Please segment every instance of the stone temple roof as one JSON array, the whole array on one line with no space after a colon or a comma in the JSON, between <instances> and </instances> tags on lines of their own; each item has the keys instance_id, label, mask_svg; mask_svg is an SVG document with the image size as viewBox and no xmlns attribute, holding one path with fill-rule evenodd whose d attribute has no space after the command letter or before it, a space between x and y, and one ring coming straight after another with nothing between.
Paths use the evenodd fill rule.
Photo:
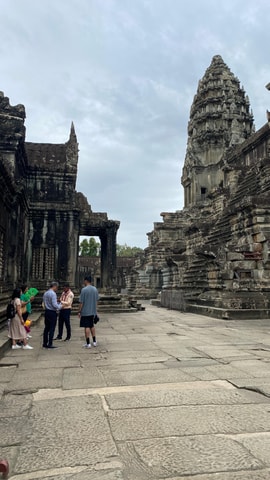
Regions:
<instances>
[{"instance_id":1,"label":"stone temple roof","mask_svg":"<svg viewBox=\"0 0 270 480\"><path fill-rule=\"evenodd\" d=\"M37 168L41 171L49 171L58 172L75 173L77 169L76 161L70 161L69 150L69 142L65 143L58 144L48 143L37 143L25 142L25 149L28 161L28 165L32 170Z\"/></svg>"},{"instance_id":2,"label":"stone temple roof","mask_svg":"<svg viewBox=\"0 0 270 480\"><path fill-rule=\"evenodd\" d=\"M237 77L233 74L220 55L213 56L213 58L203 77L199 82L197 91L192 104L190 114L190 120L188 126L188 144L185 163L187 166L198 165L205 165L210 157L209 150L216 152L214 156L212 155L210 163L217 163L221 157L225 149L245 141L254 131L252 114L249 110L250 106L249 100Z\"/></svg>"},{"instance_id":3,"label":"stone temple roof","mask_svg":"<svg viewBox=\"0 0 270 480\"><path fill-rule=\"evenodd\" d=\"M42 171L55 172L62 172L75 174L77 173L78 155L78 143L73 122L72 122L68 141L62 144L42 143L25 142L25 149L30 169L35 169L37 168Z\"/></svg>"},{"instance_id":4,"label":"stone temple roof","mask_svg":"<svg viewBox=\"0 0 270 480\"><path fill-rule=\"evenodd\" d=\"M34 167L36 166L43 169L47 169L51 170L51 166L53 165L57 167L65 166L66 158L66 148L65 144L54 144L36 143L26 142L25 145L28 161L29 167Z\"/></svg>"}]
</instances>

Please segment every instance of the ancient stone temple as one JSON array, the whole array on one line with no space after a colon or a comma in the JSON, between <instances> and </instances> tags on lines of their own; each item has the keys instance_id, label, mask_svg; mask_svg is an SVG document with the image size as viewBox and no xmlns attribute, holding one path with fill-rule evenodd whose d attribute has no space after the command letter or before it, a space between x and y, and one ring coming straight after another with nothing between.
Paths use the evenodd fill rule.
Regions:
<instances>
[{"instance_id":1,"label":"ancient stone temple","mask_svg":"<svg viewBox=\"0 0 270 480\"><path fill-rule=\"evenodd\" d=\"M173 213L162 213L163 222L154 223L154 230L148 234L149 244L142 258L138 258L134 269L128 280L129 288L142 295L153 296L160 292L162 306L227 318L251 318L267 316L270 309L270 261L269 252L270 228L270 121L255 133L249 100L239 82L220 56L215 56L200 82L191 107L186 155L181 179L184 190L184 209Z\"/></svg>"},{"instance_id":2,"label":"ancient stone temple","mask_svg":"<svg viewBox=\"0 0 270 480\"><path fill-rule=\"evenodd\" d=\"M79 235L98 236L101 242L101 271L100 286L104 288L112 287L115 281L116 257L116 237L120 222L107 219L107 213L93 213L84 195L76 191L76 186L78 159L78 145L74 127L72 123L68 141L63 144L33 143L25 142L25 110L23 105L11 106L8 98L0 93L0 180L1 184L0 247L0 284L2 293L24 282L43 290L53 278L59 281L69 281L72 286L76 286Z\"/></svg>"}]
</instances>

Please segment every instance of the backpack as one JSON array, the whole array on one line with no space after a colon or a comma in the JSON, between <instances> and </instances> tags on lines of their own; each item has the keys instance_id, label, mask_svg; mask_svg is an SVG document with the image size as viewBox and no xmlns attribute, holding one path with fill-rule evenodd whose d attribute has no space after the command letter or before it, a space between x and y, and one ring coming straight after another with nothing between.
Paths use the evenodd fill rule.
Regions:
<instances>
[{"instance_id":1,"label":"backpack","mask_svg":"<svg viewBox=\"0 0 270 480\"><path fill-rule=\"evenodd\" d=\"M16 309L13 301L12 301L7 305L6 314L7 319L11 319L10 320L14 318L16 314Z\"/></svg>"}]
</instances>

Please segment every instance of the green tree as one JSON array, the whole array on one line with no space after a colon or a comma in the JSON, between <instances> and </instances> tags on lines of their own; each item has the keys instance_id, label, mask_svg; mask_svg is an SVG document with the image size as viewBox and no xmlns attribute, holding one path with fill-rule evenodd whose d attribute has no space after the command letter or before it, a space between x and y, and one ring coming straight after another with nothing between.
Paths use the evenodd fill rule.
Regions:
<instances>
[{"instance_id":1,"label":"green tree","mask_svg":"<svg viewBox=\"0 0 270 480\"><path fill-rule=\"evenodd\" d=\"M97 256L100 254L100 250L101 246L100 243L95 240L95 238L91 237L88 239L84 239L80 242L79 251L79 255L82 256ZM128 246L127 244L121 245L117 244L116 248L116 252L117 256L121 256L130 257L134 256L138 253L144 252L143 251L143 249L135 246L135 247Z\"/></svg>"},{"instance_id":2,"label":"green tree","mask_svg":"<svg viewBox=\"0 0 270 480\"><path fill-rule=\"evenodd\" d=\"M79 247L79 255L82 256L98 256L100 251L100 243L95 240L95 238L91 237L90 236L89 240L85 239L82 240Z\"/></svg>"},{"instance_id":3,"label":"green tree","mask_svg":"<svg viewBox=\"0 0 270 480\"><path fill-rule=\"evenodd\" d=\"M138 247L133 247L126 245L128 244L121 245L117 244L117 246L116 250L117 256L123 256L130 257L134 256L138 253L142 253L143 251L143 249Z\"/></svg>"}]
</instances>

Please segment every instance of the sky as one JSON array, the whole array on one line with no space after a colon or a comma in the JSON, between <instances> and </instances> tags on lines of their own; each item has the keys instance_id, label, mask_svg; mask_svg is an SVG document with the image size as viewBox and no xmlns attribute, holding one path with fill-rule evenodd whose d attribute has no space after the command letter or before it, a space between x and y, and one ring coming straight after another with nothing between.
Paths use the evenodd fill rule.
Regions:
<instances>
[{"instance_id":1,"label":"sky","mask_svg":"<svg viewBox=\"0 0 270 480\"><path fill-rule=\"evenodd\" d=\"M257 130L266 123L266 110L270 108L270 94L264 87L270 80L269 34L270 16L270 0L145 0L0 0L0 89L10 100L11 105L22 104L26 107L26 140L31 142L64 143L68 140L71 122L74 123L80 150L76 190L85 194L94 212L107 212L109 219L121 221L117 243L144 248L148 245L147 233L153 230L155 222L161 222L160 212L172 212L183 209L183 189L181 185L181 176L187 141L187 127L190 109L198 84L215 55L220 55L231 70L239 79L249 97Z\"/></svg>"}]
</instances>

